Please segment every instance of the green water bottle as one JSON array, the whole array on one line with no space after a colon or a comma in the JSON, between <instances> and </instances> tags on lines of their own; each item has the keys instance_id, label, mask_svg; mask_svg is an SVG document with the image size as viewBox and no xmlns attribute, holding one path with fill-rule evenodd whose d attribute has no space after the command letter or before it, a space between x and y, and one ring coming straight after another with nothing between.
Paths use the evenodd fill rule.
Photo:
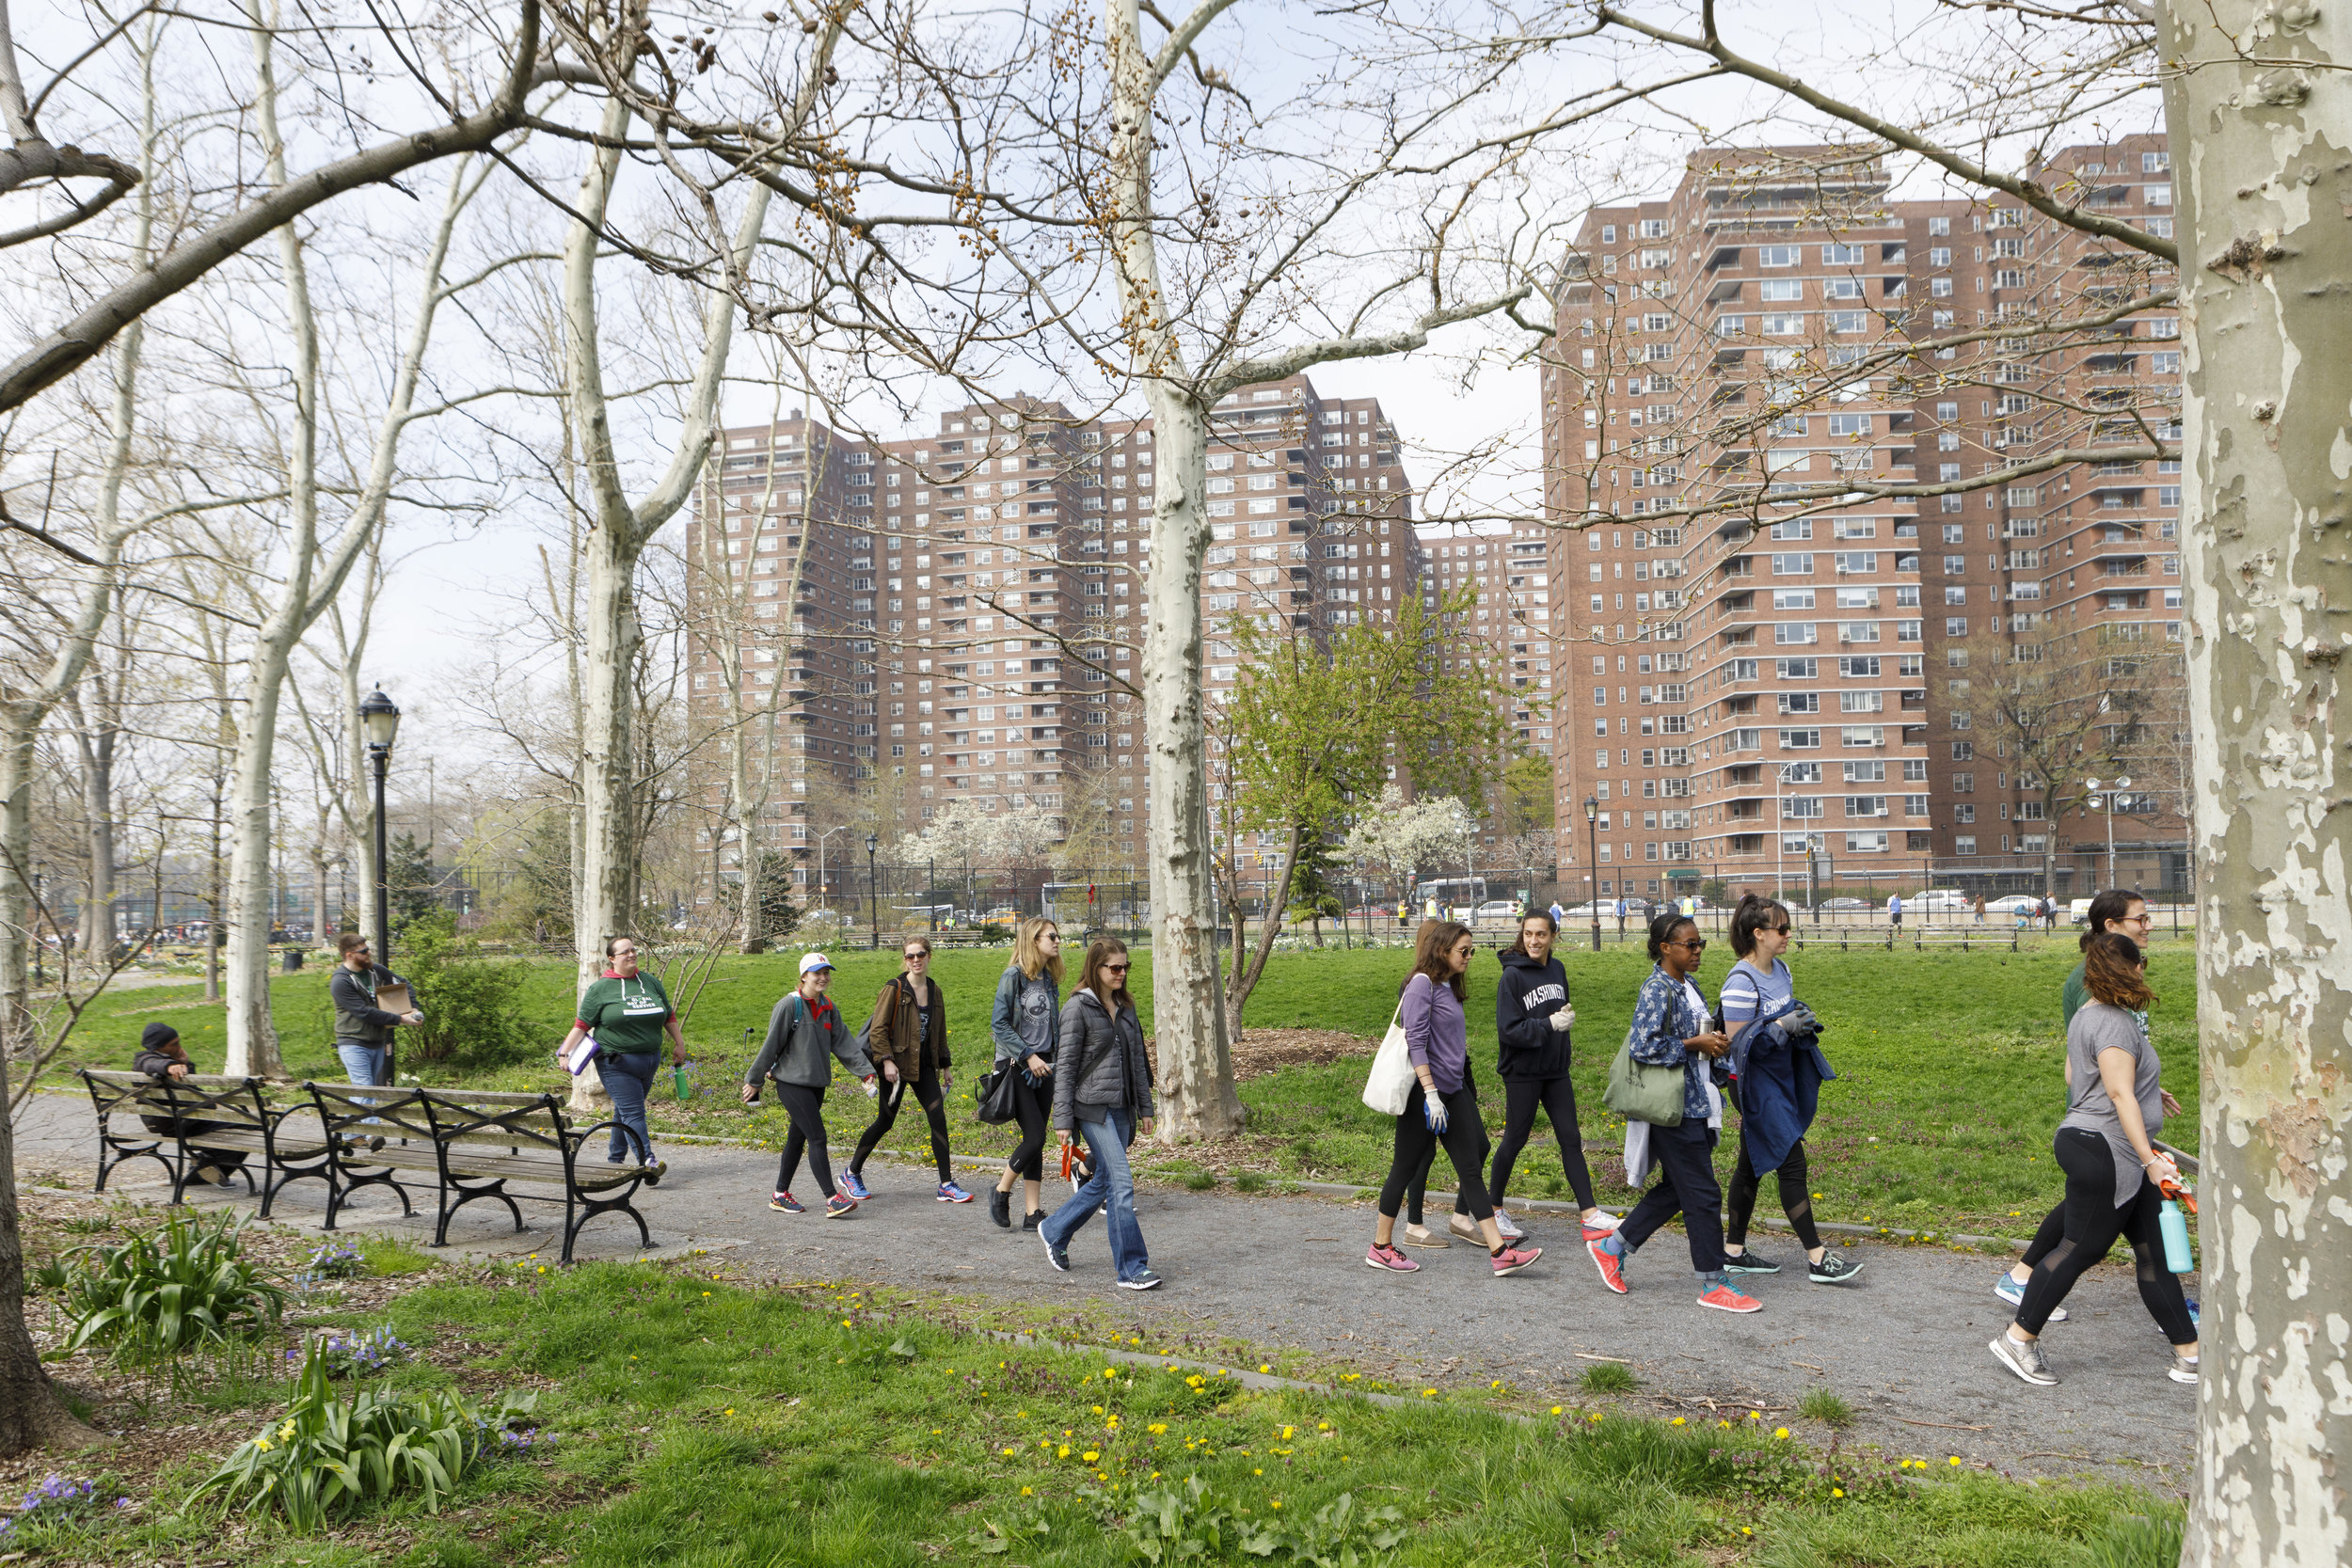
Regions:
<instances>
[{"instance_id":1,"label":"green water bottle","mask_svg":"<svg viewBox=\"0 0 2352 1568\"><path fill-rule=\"evenodd\" d=\"M689 1100L691 1092L689 1074L689 1064L680 1063L674 1066L674 1083L676 1100L682 1103Z\"/></svg>"}]
</instances>

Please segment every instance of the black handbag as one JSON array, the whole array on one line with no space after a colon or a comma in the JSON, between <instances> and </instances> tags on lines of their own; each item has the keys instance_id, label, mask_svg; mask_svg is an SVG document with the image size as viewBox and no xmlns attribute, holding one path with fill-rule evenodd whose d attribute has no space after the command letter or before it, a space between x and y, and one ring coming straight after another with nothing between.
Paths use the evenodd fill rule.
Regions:
<instances>
[{"instance_id":1,"label":"black handbag","mask_svg":"<svg viewBox=\"0 0 2352 1568\"><path fill-rule=\"evenodd\" d=\"M1021 1069L1016 1063L1009 1062L980 1078L976 1114L980 1122L1000 1125L1017 1120L1015 1077Z\"/></svg>"}]
</instances>

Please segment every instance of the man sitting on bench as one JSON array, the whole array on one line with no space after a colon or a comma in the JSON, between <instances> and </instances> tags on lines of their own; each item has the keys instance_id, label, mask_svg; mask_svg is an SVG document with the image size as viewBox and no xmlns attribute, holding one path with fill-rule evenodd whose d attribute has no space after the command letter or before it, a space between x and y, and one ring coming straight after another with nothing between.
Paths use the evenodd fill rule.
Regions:
<instances>
[{"instance_id":1,"label":"man sitting on bench","mask_svg":"<svg viewBox=\"0 0 2352 1568\"><path fill-rule=\"evenodd\" d=\"M132 1070L161 1082L187 1079L192 1066L174 1028L158 1021L146 1025ZM232 1187L246 1157L243 1151L192 1146L202 1162L194 1172L195 1181ZM148 1131L164 1136L183 1135L192 1140L203 1132L225 1124L193 1119L143 1116L140 1120Z\"/></svg>"}]
</instances>

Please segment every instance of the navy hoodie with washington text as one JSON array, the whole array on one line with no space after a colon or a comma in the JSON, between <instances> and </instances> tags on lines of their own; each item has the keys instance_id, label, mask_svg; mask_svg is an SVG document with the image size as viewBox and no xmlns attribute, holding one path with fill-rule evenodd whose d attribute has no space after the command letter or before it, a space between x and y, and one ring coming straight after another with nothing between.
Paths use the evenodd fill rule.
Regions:
<instances>
[{"instance_id":1,"label":"navy hoodie with washington text","mask_svg":"<svg viewBox=\"0 0 2352 1568\"><path fill-rule=\"evenodd\" d=\"M1565 970L1556 957L1538 963L1523 953L1512 949L1502 954L1502 973L1498 985L1496 1027L1499 1045L1498 1073L1505 1081L1565 1077L1570 1069L1572 1030L1555 1031L1548 1023L1551 1015L1569 1004Z\"/></svg>"}]
</instances>

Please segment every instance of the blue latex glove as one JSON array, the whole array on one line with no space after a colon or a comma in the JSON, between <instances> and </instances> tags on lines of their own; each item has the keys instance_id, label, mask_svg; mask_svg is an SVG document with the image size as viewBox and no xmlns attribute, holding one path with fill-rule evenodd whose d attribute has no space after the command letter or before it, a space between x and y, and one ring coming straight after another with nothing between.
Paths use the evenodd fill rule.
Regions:
<instances>
[{"instance_id":1,"label":"blue latex glove","mask_svg":"<svg viewBox=\"0 0 2352 1568\"><path fill-rule=\"evenodd\" d=\"M1424 1095L1424 1113L1426 1124L1433 1132L1443 1134L1448 1127L1448 1114L1442 1101L1433 1095Z\"/></svg>"}]
</instances>

